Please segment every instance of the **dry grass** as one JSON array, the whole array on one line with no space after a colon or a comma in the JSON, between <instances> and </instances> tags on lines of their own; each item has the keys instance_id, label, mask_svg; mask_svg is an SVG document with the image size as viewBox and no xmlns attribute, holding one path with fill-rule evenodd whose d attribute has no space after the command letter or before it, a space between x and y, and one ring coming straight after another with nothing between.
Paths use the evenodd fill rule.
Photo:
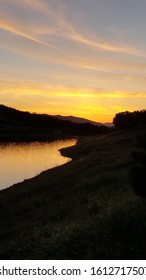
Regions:
<instances>
[{"instance_id":1,"label":"dry grass","mask_svg":"<svg viewBox=\"0 0 146 280\"><path fill-rule=\"evenodd\" d=\"M1 259L146 259L146 243L145 239L146 229L146 209L145 200L135 195L129 184L129 173L131 157L131 153L136 144L137 131L117 131L107 135L79 138L77 146L62 150L63 154L73 158L73 161L59 167L44 172L32 179L0 192L0 255Z\"/></svg>"}]
</instances>

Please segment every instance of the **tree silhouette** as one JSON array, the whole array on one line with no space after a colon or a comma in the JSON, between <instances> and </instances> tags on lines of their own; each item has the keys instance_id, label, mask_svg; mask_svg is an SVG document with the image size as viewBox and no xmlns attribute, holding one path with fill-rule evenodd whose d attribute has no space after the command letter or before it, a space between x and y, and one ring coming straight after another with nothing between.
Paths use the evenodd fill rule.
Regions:
<instances>
[{"instance_id":1,"label":"tree silhouette","mask_svg":"<svg viewBox=\"0 0 146 280\"><path fill-rule=\"evenodd\" d=\"M113 120L113 124L114 123L116 127L123 129L128 128L138 127L142 127L146 126L146 110L140 110L142 111L137 111L131 112L127 111L118 113L116 114Z\"/></svg>"}]
</instances>

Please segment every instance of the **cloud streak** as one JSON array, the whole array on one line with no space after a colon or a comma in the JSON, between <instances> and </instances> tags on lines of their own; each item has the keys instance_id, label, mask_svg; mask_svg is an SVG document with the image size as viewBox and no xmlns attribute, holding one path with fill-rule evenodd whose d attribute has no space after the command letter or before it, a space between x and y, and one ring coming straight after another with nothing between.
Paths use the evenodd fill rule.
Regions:
<instances>
[{"instance_id":1,"label":"cloud streak","mask_svg":"<svg viewBox=\"0 0 146 280\"><path fill-rule=\"evenodd\" d=\"M24 38L48 47L54 48L53 44L46 42L40 39L39 38L39 34L36 33L44 33L44 28L41 29L39 25L38 30L36 25L35 29L39 31L36 32L36 31L32 29L27 27L27 29L20 21L20 23L15 20L16 19L1 19L0 22L0 29L4 30L8 32L13 33L13 34ZM54 33L55 30L50 28L46 28L45 31L47 34L51 34ZM29 32L28 30L29 28Z\"/></svg>"},{"instance_id":2,"label":"cloud streak","mask_svg":"<svg viewBox=\"0 0 146 280\"><path fill-rule=\"evenodd\" d=\"M94 48L98 50L108 52L125 54L126 55L142 57L146 57L146 53L145 51L132 46L127 45L123 45L122 42L118 45L115 43L106 41L97 34L91 32L89 37L89 31L85 33L79 31L79 27L74 27L74 23L68 21L65 13L55 1L54 5L52 1L46 1L32 0L33 1L24 0L20 1L16 0L7 1L5 2L6 6L5 9L1 9L1 15L0 28L7 31L11 32L17 35L49 47L55 47L55 41L53 35L59 36L59 40L65 38L70 41L70 40L78 43L85 46ZM34 14L36 12L42 15L42 21L39 21L39 24L32 19L34 18L29 19L29 29L27 22L18 20L16 21L15 14L10 13L10 11L6 8L13 4L13 5L17 5L20 9L20 13L22 13L26 10L32 10ZM40 39L40 35L45 35L47 41ZM50 39L51 43L48 42Z\"/></svg>"},{"instance_id":3,"label":"cloud streak","mask_svg":"<svg viewBox=\"0 0 146 280\"><path fill-rule=\"evenodd\" d=\"M53 113L53 106L59 110L59 104L61 107L61 112L76 109L78 114L83 114L91 116L90 111L94 116L95 120L96 111L105 114L113 114L118 107L122 106L125 108L135 108L139 103L142 108L146 101L145 83L146 63L145 38L142 44L138 36L135 32L131 34L131 30L129 18L127 20L128 25L125 24L125 20L120 18L120 14L113 13L113 18L109 18L113 9L116 13L115 6L109 11L110 5L100 1L49 0L0 0L1 4L0 15L0 58L2 62L0 69L2 73L0 78L4 78L4 83L0 82L1 97L12 104L12 96L18 105L25 100L29 100L34 111L35 106L40 111L44 103L44 108L50 105ZM127 25L128 29L127 33L121 36L123 28L127 31ZM38 100L42 97L42 101L40 108ZM116 27L116 32L111 31L111 27ZM134 23L134 19L130 17L131 23ZM111 4L116 1L111 0ZM137 35L136 39L132 35Z\"/></svg>"},{"instance_id":4,"label":"cloud streak","mask_svg":"<svg viewBox=\"0 0 146 280\"><path fill-rule=\"evenodd\" d=\"M92 34L92 37L97 37L97 40L94 40L90 39L86 36L77 32L70 26L68 34L66 36L72 40L95 48L100 50L105 51L111 52L120 53L132 56L146 57L146 52L137 48L133 48L135 47L121 45L119 46L114 43L107 42L103 40L104 39L98 37L98 35L94 34L94 36Z\"/></svg>"},{"instance_id":5,"label":"cloud streak","mask_svg":"<svg viewBox=\"0 0 146 280\"><path fill-rule=\"evenodd\" d=\"M146 92L124 91L113 90L113 91L104 89L104 88L93 90L95 89L79 87L75 88L64 86L50 86L37 83L23 82L24 81L19 82L0 80L0 98L3 103L9 106L24 110L28 110L32 112L36 112L52 114L61 114L66 115L71 114L96 120L97 116L99 121L104 119L104 121L112 121L112 117L119 111L123 111L123 106L125 110L138 110L138 103L141 99L145 104L146 96Z\"/></svg>"},{"instance_id":6,"label":"cloud streak","mask_svg":"<svg viewBox=\"0 0 146 280\"><path fill-rule=\"evenodd\" d=\"M128 61L120 59L111 58L107 58L101 57L97 55L91 58L86 56L86 53L81 54L77 52L71 54L64 51L60 51L59 49L52 48L50 52L47 46L43 45L41 46L37 45L33 45L24 44L24 42L20 42L19 39L15 39L14 44L9 37L3 39L3 44L1 41L0 45L1 47L17 54L25 56L34 60L42 61L45 63L50 63L62 65L79 69L83 69L93 71L99 71L107 73L114 73L118 74L121 73L125 78L132 75L132 73L137 73L138 70L140 74L144 74L146 70L146 63L137 61L131 61L133 60Z\"/></svg>"}]
</instances>

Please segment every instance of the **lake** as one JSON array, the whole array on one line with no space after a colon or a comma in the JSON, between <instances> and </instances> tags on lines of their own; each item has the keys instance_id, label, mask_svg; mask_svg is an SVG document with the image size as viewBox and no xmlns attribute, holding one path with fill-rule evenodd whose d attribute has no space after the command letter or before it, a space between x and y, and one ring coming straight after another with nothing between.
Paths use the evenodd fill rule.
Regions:
<instances>
[{"instance_id":1,"label":"lake","mask_svg":"<svg viewBox=\"0 0 146 280\"><path fill-rule=\"evenodd\" d=\"M76 139L70 139L68 140L59 140L48 143L49 142L42 142L20 143L16 143L0 144L0 190L10 187L14 184L33 177L37 175L43 171L66 163L72 160L67 157L62 156L59 150L63 148L69 147L75 145L77 141Z\"/></svg>"}]
</instances>

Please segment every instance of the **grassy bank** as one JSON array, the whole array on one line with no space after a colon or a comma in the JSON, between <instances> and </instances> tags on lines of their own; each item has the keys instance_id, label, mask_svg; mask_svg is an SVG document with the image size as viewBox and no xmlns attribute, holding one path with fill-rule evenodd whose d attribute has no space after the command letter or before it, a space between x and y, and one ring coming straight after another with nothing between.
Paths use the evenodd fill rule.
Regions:
<instances>
[{"instance_id":1,"label":"grassy bank","mask_svg":"<svg viewBox=\"0 0 146 280\"><path fill-rule=\"evenodd\" d=\"M0 192L0 258L3 259L146 259L146 205L145 200L135 195L129 184L129 171L131 163L131 151L135 148L137 135L135 131L116 131L107 135L79 138L77 146L62 150L63 154L73 158L73 161L59 167L44 172L32 179Z\"/></svg>"}]
</instances>

